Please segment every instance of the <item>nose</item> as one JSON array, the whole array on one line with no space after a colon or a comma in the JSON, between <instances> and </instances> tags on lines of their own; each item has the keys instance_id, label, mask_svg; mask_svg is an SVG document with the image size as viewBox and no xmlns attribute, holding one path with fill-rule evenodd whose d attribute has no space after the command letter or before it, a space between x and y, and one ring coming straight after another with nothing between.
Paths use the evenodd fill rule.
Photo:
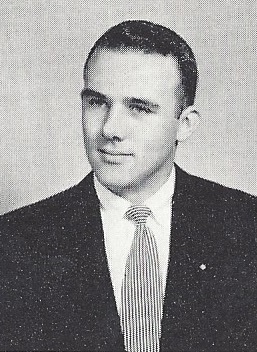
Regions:
<instances>
[{"instance_id":1,"label":"nose","mask_svg":"<svg viewBox=\"0 0 257 352\"><path fill-rule=\"evenodd\" d=\"M106 114L106 117L103 124L102 133L103 137L109 140L114 141L122 141L125 137L125 130L124 111L122 105L123 104L115 103L117 104L112 104L109 108Z\"/></svg>"}]
</instances>

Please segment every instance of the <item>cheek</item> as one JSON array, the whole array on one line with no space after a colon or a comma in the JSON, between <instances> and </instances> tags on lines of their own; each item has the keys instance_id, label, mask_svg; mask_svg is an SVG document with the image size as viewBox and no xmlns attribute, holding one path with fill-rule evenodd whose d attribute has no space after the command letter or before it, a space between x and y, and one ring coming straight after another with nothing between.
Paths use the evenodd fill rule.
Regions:
<instances>
[{"instance_id":1,"label":"cheek","mask_svg":"<svg viewBox=\"0 0 257 352\"><path fill-rule=\"evenodd\" d=\"M93 139L95 139L99 134L101 130L101 120L96 114L90 113L87 112L83 117L82 121L84 134L86 138Z\"/></svg>"},{"instance_id":2,"label":"cheek","mask_svg":"<svg viewBox=\"0 0 257 352\"><path fill-rule=\"evenodd\" d=\"M151 131L146 129L144 135L143 133L142 139L144 136L145 142L145 146L154 150L155 148L156 150L167 149L172 148L173 144L175 144L176 135L176 131L175 127L167 125L168 126L162 126L160 124L151 129Z\"/></svg>"},{"instance_id":3,"label":"cheek","mask_svg":"<svg viewBox=\"0 0 257 352\"><path fill-rule=\"evenodd\" d=\"M151 136L147 136L147 137L141 145L142 149L141 150L141 155L142 159L146 162L157 163L161 160L171 157L173 157L175 149L175 138L174 133L172 134L171 132L165 131L168 133L158 133L158 132Z\"/></svg>"}]
</instances>

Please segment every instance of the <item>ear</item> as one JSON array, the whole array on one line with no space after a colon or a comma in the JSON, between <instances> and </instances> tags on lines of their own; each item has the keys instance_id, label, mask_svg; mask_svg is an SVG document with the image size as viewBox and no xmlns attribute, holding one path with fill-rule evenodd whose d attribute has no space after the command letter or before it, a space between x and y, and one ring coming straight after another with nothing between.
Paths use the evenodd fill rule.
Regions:
<instances>
[{"instance_id":1,"label":"ear","mask_svg":"<svg viewBox=\"0 0 257 352\"><path fill-rule=\"evenodd\" d=\"M186 139L194 132L198 125L199 124L200 116L198 112L195 108L194 106L190 106L185 109L182 112L179 118L178 122L177 139L178 141L182 141Z\"/></svg>"}]
</instances>

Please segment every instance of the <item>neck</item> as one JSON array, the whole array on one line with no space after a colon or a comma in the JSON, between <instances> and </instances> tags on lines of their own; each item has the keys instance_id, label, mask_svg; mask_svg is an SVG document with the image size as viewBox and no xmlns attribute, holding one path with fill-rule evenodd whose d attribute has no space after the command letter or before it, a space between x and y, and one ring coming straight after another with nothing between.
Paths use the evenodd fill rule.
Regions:
<instances>
[{"instance_id":1,"label":"neck","mask_svg":"<svg viewBox=\"0 0 257 352\"><path fill-rule=\"evenodd\" d=\"M139 184L135 185L132 185L123 189L116 190L114 189L109 189L110 191L123 198L130 202L131 204L135 205L139 205L143 204L146 200L155 194L167 181L170 176L172 170L172 166L167 172L160 177L157 173L153 173L150 178L147 179L147 181L144 181Z\"/></svg>"}]
</instances>

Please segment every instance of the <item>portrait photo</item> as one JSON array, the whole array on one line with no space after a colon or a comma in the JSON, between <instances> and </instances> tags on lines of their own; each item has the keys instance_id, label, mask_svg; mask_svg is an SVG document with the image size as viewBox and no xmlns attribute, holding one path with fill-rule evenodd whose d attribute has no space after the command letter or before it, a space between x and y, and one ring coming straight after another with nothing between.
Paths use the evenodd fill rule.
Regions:
<instances>
[{"instance_id":1,"label":"portrait photo","mask_svg":"<svg viewBox=\"0 0 257 352\"><path fill-rule=\"evenodd\" d=\"M257 68L256 1L210 2L199 1L105 0L100 2L75 0L23 1L4 0L1 6L0 20L1 38L0 144L1 148L0 227L1 258L0 263L0 351L30 351L181 352L253 352L257 350Z\"/></svg>"}]
</instances>

